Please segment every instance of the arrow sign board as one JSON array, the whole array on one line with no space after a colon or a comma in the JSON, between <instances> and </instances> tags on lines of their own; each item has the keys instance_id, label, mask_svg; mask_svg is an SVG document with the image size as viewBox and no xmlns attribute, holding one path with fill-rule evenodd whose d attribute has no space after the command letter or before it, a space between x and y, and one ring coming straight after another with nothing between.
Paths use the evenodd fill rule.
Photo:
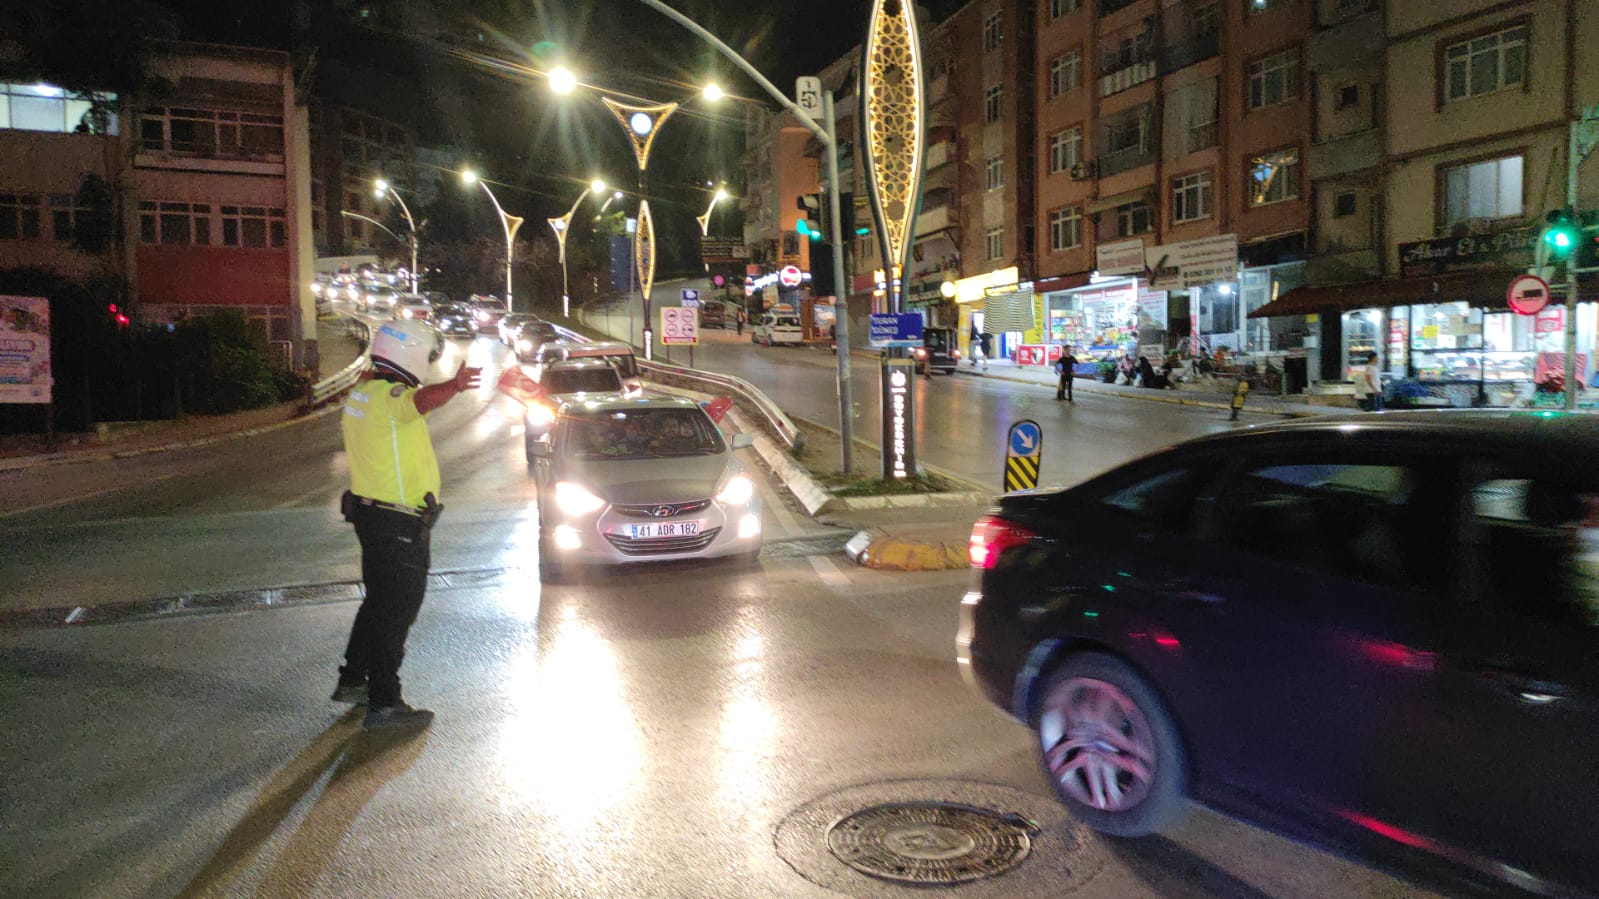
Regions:
<instances>
[{"instance_id":1,"label":"arrow sign board","mask_svg":"<svg viewBox=\"0 0 1599 899\"><path fill-rule=\"evenodd\" d=\"M1544 279L1535 275L1521 275L1512 280L1507 290L1507 302L1511 309L1521 315L1536 315L1548 305L1550 297L1550 287Z\"/></svg>"},{"instance_id":2,"label":"arrow sign board","mask_svg":"<svg viewBox=\"0 0 1599 899\"><path fill-rule=\"evenodd\" d=\"M699 289L685 288L680 290L681 302L683 306L691 306L698 303L700 297L700 293Z\"/></svg>"},{"instance_id":3,"label":"arrow sign board","mask_svg":"<svg viewBox=\"0 0 1599 899\"><path fill-rule=\"evenodd\" d=\"M661 336L663 345L698 345L697 326L698 309L694 307L662 307L660 311L661 317Z\"/></svg>"},{"instance_id":4,"label":"arrow sign board","mask_svg":"<svg viewBox=\"0 0 1599 899\"><path fill-rule=\"evenodd\" d=\"M1009 492L1037 488L1041 459L1042 439L1041 428L1035 420L1022 420L1012 424L1007 437L1007 454L1004 472L1004 491Z\"/></svg>"}]
</instances>

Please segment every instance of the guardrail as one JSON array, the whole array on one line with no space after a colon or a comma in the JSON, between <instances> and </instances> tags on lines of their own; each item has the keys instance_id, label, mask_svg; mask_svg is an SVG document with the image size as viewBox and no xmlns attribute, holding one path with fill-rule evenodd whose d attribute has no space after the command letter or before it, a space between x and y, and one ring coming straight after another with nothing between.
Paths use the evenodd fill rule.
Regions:
<instances>
[{"instance_id":1,"label":"guardrail","mask_svg":"<svg viewBox=\"0 0 1599 899\"><path fill-rule=\"evenodd\" d=\"M306 399L309 408L314 408L324 403L353 386L368 365L367 355L364 353L344 368L330 376L308 386ZM368 332L366 342L370 345L370 330L365 324L357 319L346 319L347 323L353 327Z\"/></svg>"},{"instance_id":2,"label":"guardrail","mask_svg":"<svg viewBox=\"0 0 1599 899\"><path fill-rule=\"evenodd\" d=\"M775 403L753 384L733 376L653 362L636 357L634 361L642 373L659 382L707 393L725 393L733 397L735 404L744 410L759 417L770 432L784 443L792 454L801 452L805 444L804 435ZM555 325L555 330L565 339L581 343L589 342L589 337Z\"/></svg>"}]
</instances>

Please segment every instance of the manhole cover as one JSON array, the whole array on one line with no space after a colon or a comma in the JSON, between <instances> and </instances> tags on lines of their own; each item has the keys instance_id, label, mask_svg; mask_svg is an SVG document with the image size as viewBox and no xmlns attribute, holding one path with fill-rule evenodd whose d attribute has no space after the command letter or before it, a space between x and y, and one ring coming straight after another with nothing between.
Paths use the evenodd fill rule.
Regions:
<instances>
[{"instance_id":1,"label":"manhole cover","mask_svg":"<svg viewBox=\"0 0 1599 899\"><path fill-rule=\"evenodd\" d=\"M947 803L917 802L876 805L849 815L835 823L828 832L828 848L839 860L863 873L888 880L919 884L955 884L1000 874L1020 864L1029 854L1034 825L1017 815L1000 815L973 807Z\"/></svg>"}]
</instances>

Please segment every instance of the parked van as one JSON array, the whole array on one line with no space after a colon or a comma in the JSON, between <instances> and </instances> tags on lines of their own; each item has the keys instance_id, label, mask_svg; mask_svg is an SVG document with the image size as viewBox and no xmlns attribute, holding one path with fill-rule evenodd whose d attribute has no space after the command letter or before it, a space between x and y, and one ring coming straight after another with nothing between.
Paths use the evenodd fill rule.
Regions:
<instances>
[{"instance_id":1,"label":"parked van","mask_svg":"<svg viewBox=\"0 0 1599 899\"><path fill-rule=\"evenodd\" d=\"M618 341L596 341L587 343L565 343L565 358L570 359L601 357L611 362L620 375L626 392L630 394L642 393L642 381L631 346Z\"/></svg>"}]
</instances>

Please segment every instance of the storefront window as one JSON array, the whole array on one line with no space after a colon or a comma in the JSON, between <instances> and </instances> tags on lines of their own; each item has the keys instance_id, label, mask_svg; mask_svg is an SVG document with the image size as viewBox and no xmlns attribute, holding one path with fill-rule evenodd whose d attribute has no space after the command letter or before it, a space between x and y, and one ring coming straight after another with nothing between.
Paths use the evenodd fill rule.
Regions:
<instances>
[{"instance_id":1,"label":"storefront window","mask_svg":"<svg viewBox=\"0 0 1599 899\"><path fill-rule=\"evenodd\" d=\"M1139 342L1137 287L1130 282L1124 286L1055 292L1046 296L1047 342L1076 347L1093 354L1110 354Z\"/></svg>"},{"instance_id":2,"label":"storefront window","mask_svg":"<svg viewBox=\"0 0 1599 899\"><path fill-rule=\"evenodd\" d=\"M1475 381L1482 377L1484 323L1482 311L1462 302L1414 306L1411 310L1411 338L1412 360L1418 379L1425 381Z\"/></svg>"}]
</instances>

